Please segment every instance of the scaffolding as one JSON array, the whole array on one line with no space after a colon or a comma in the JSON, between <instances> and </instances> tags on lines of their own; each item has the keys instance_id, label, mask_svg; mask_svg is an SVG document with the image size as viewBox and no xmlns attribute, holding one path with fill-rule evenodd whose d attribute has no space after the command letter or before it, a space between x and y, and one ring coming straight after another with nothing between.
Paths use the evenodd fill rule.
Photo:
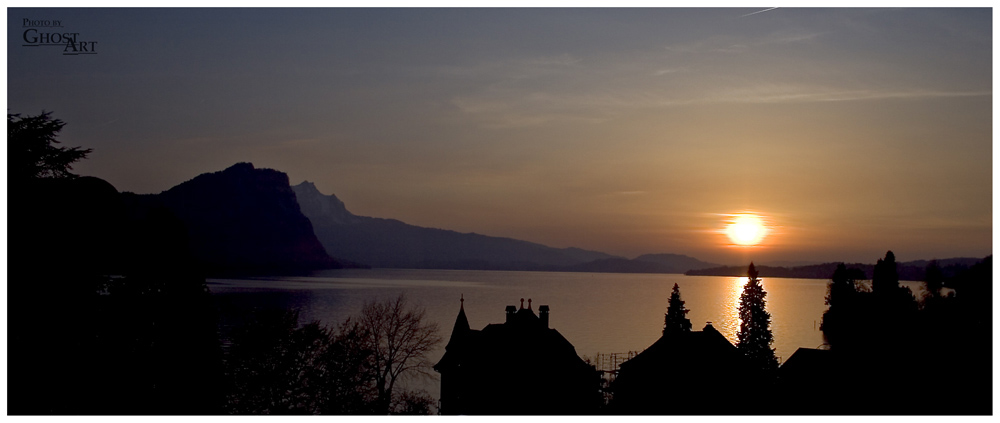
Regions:
<instances>
[{"instance_id":1,"label":"scaffolding","mask_svg":"<svg viewBox=\"0 0 1000 423\"><path fill-rule=\"evenodd\" d=\"M625 353L597 353L592 363L601 377L601 390L604 404L607 405L611 400L613 396L611 385L614 381L620 369L621 364L635 357L640 352L636 351L629 351Z\"/></svg>"},{"instance_id":2,"label":"scaffolding","mask_svg":"<svg viewBox=\"0 0 1000 423\"><path fill-rule=\"evenodd\" d=\"M635 357L639 353L636 351L629 351L625 353L596 353L594 367L603 374L616 375L619 370L621 364Z\"/></svg>"}]
</instances>

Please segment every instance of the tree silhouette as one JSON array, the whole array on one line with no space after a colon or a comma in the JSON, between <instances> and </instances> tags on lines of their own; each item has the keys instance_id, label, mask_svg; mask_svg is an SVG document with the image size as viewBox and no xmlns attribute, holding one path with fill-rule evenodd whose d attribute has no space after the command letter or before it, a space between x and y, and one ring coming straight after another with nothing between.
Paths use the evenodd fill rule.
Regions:
<instances>
[{"instance_id":1,"label":"tree silhouette","mask_svg":"<svg viewBox=\"0 0 1000 423\"><path fill-rule=\"evenodd\" d=\"M879 259L873 269L872 286L873 300L875 304L872 324L878 330L896 337L904 338L901 329L908 324L913 317L919 306L910 289L904 286L900 286L896 260L892 251L887 251L884 259ZM875 339L880 342L888 341L888 337L882 336ZM900 342L899 339L892 342Z\"/></svg>"},{"instance_id":2,"label":"tree silhouette","mask_svg":"<svg viewBox=\"0 0 1000 423\"><path fill-rule=\"evenodd\" d=\"M391 414L400 415L425 415L432 414L436 401L425 391L420 391L404 390L402 393L394 394L393 404L391 410Z\"/></svg>"},{"instance_id":3,"label":"tree silhouette","mask_svg":"<svg viewBox=\"0 0 1000 423\"><path fill-rule=\"evenodd\" d=\"M226 368L229 385L225 410L232 414L432 414L434 400L423 391L393 392L394 385L399 376L424 370L426 352L437 344L436 326L423 323L423 313L406 306L405 296L392 301L372 301L365 305L360 318L349 318L335 330L314 322L298 327L298 311L268 310L253 313L247 322L235 330L226 360Z\"/></svg>"},{"instance_id":4,"label":"tree silhouette","mask_svg":"<svg viewBox=\"0 0 1000 423\"><path fill-rule=\"evenodd\" d=\"M20 181L39 178L71 178L76 176L70 172L71 164L86 157L93 150L76 147L57 147L52 144L60 143L55 137L65 124L62 120L51 118L51 112L43 112L39 115L23 117L18 114L8 114L8 176L15 181Z\"/></svg>"},{"instance_id":5,"label":"tree silhouette","mask_svg":"<svg viewBox=\"0 0 1000 423\"><path fill-rule=\"evenodd\" d=\"M9 291L12 300L9 304L10 360L10 384L19 387L10 394L11 414L214 414L222 411L222 366L215 309L203 276L188 258L185 226L158 214L141 212L112 185L102 179L71 174L72 164L86 157L90 149L59 147L57 137L64 123L45 112L37 116L8 115L8 184L10 200L11 244L18 246L10 252Z\"/></svg>"},{"instance_id":6,"label":"tree silhouette","mask_svg":"<svg viewBox=\"0 0 1000 423\"><path fill-rule=\"evenodd\" d=\"M425 310L410 307L404 294L400 294L396 299L367 302L362 308L358 322L364 332L366 347L372 351L374 378L378 396L376 410L377 414L388 414L391 410L393 391L397 381L404 376L429 376L432 364L425 356L441 342L436 324L424 322Z\"/></svg>"},{"instance_id":7,"label":"tree silhouette","mask_svg":"<svg viewBox=\"0 0 1000 423\"><path fill-rule=\"evenodd\" d=\"M667 313L665 315L665 323L663 333L666 334L669 332L690 332L692 325L686 314L690 311L684 308L685 301L681 300L678 284L675 283L669 300Z\"/></svg>"},{"instance_id":8,"label":"tree silhouette","mask_svg":"<svg viewBox=\"0 0 1000 423\"><path fill-rule=\"evenodd\" d=\"M896 264L895 257L892 251L887 251L884 259L878 259L873 269L872 286L874 295L885 297L893 295L899 287L899 278Z\"/></svg>"},{"instance_id":9,"label":"tree silhouette","mask_svg":"<svg viewBox=\"0 0 1000 423\"><path fill-rule=\"evenodd\" d=\"M839 263L831 278L831 283L828 288L828 293L825 299L826 304L830 306L832 310L834 306L841 306L848 309L855 300L858 293L863 292L863 288L859 286L860 281L865 279L865 275L862 270L854 268L848 269L844 263Z\"/></svg>"},{"instance_id":10,"label":"tree silhouette","mask_svg":"<svg viewBox=\"0 0 1000 423\"><path fill-rule=\"evenodd\" d=\"M925 284L924 307L933 307L936 300L940 298L940 292L944 285L945 277L937 261L933 260L926 266L924 282Z\"/></svg>"},{"instance_id":11,"label":"tree silhouette","mask_svg":"<svg viewBox=\"0 0 1000 423\"><path fill-rule=\"evenodd\" d=\"M843 343L845 338L856 337L868 317L865 307L868 303L867 299L870 295L869 289L860 282L866 278L862 270L854 268L849 269L841 262L832 275L825 302L830 307L824 312L820 328L827 343L831 345Z\"/></svg>"},{"instance_id":12,"label":"tree silhouette","mask_svg":"<svg viewBox=\"0 0 1000 423\"><path fill-rule=\"evenodd\" d=\"M741 321L740 330L737 335L738 339L737 348L758 368L767 372L775 371L778 366L774 350L770 345L773 341L773 336L770 327L770 315L766 310L766 293L761 286L755 266L751 263L748 270L748 281L744 288L740 298L739 313Z\"/></svg>"}]
</instances>

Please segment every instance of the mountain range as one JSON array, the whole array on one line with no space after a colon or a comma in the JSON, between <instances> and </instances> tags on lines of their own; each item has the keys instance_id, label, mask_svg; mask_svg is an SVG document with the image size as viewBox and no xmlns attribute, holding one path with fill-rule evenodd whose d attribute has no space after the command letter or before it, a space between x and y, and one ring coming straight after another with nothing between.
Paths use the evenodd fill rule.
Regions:
<instances>
[{"instance_id":1,"label":"mountain range","mask_svg":"<svg viewBox=\"0 0 1000 423\"><path fill-rule=\"evenodd\" d=\"M556 248L521 240L411 225L398 220L359 216L348 211L344 203L335 196L322 194L313 183L307 181L293 187L302 211L311 221L317 236L328 253L335 257L368 264L374 267L512 270L572 270L590 263L597 267L606 260L629 260L604 253L574 248Z\"/></svg>"},{"instance_id":2,"label":"mountain range","mask_svg":"<svg viewBox=\"0 0 1000 423\"><path fill-rule=\"evenodd\" d=\"M192 255L209 272L269 273L343 267L351 264L331 258L326 252L315 235L310 221L301 212L285 173L270 169L258 169L249 163L239 163L222 171L203 174L158 194L124 194L131 214L168 213L183 223Z\"/></svg>"},{"instance_id":3,"label":"mountain range","mask_svg":"<svg viewBox=\"0 0 1000 423\"><path fill-rule=\"evenodd\" d=\"M122 193L123 201L131 217L164 212L183 224L192 255L210 272L268 273L349 267L412 268L634 273L683 273L691 275L740 276L747 270L742 266L727 267L678 254L648 254L630 259L601 252L574 248L558 248L516 239L411 225L398 220L354 215L336 195L321 193L313 183L306 181L291 187L287 174L273 169L259 169L248 163L238 163L222 171L203 174L158 194ZM759 266L760 275L766 277L829 278L837 263L793 267ZM927 261L901 263L900 276L906 278L921 276ZM939 260L940 266L965 266L979 259ZM872 264L853 264L870 275Z\"/></svg>"}]
</instances>

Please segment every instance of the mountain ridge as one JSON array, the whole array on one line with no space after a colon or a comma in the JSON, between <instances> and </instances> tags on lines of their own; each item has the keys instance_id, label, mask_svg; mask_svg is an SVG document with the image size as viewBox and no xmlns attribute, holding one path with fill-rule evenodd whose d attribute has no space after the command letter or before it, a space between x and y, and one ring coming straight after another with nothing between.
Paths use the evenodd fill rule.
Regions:
<instances>
[{"instance_id":1,"label":"mountain ridge","mask_svg":"<svg viewBox=\"0 0 1000 423\"><path fill-rule=\"evenodd\" d=\"M594 260L617 257L606 253L586 250L574 247L560 249L513 238L489 236L475 233L463 233L451 230L416 226L394 219L359 216L350 212L339 198L332 194L323 194L309 181L292 186L304 215L313 223L314 231L326 250L333 256L368 264L374 267L407 268L438 268L506 270L548 270L554 267L569 266Z\"/></svg>"},{"instance_id":2,"label":"mountain ridge","mask_svg":"<svg viewBox=\"0 0 1000 423\"><path fill-rule=\"evenodd\" d=\"M192 253L207 271L214 273L268 273L344 267L351 264L339 261L328 254L316 237L310 221L302 214L297 200L289 184L287 174L273 169L256 168L250 163L240 162L221 171L200 174L158 194L143 194L123 193L132 205L134 213L146 213L164 208L182 222L187 232Z\"/></svg>"}]
</instances>

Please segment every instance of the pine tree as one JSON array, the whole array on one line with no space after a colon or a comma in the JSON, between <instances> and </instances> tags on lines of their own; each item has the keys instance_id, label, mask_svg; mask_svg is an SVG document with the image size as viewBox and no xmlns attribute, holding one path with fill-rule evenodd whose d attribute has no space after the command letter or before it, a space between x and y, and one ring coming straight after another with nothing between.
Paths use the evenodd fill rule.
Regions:
<instances>
[{"instance_id":1,"label":"pine tree","mask_svg":"<svg viewBox=\"0 0 1000 423\"><path fill-rule=\"evenodd\" d=\"M766 371L776 370L778 366L774 350L770 345L773 341L773 336L770 327L770 315L766 310L765 303L766 293L761 286L757 271L752 262L748 270L749 282L745 285L740 298L739 313L741 321L740 330L737 335L738 339L737 348L757 367Z\"/></svg>"},{"instance_id":2,"label":"pine tree","mask_svg":"<svg viewBox=\"0 0 1000 423\"><path fill-rule=\"evenodd\" d=\"M53 119L50 112L43 112L39 115L22 117L18 114L7 114L8 138L7 146L8 156L8 175L12 182L21 184L28 180L40 178L74 178L78 176L71 173L73 163L85 158L92 150L79 147L56 147L59 142L56 138L65 123L58 119Z\"/></svg>"},{"instance_id":3,"label":"pine tree","mask_svg":"<svg viewBox=\"0 0 1000 423\"><path fill-rule=\"evenodd\" d=\"M675 283L672 293L669 300L667 313L665 315L665 325L663 331L664 335L670 332L690 332L692 325L686 314L690 311L684 308L685 302L680 298L679 286Z\"/></svg>"}]
</instances>

